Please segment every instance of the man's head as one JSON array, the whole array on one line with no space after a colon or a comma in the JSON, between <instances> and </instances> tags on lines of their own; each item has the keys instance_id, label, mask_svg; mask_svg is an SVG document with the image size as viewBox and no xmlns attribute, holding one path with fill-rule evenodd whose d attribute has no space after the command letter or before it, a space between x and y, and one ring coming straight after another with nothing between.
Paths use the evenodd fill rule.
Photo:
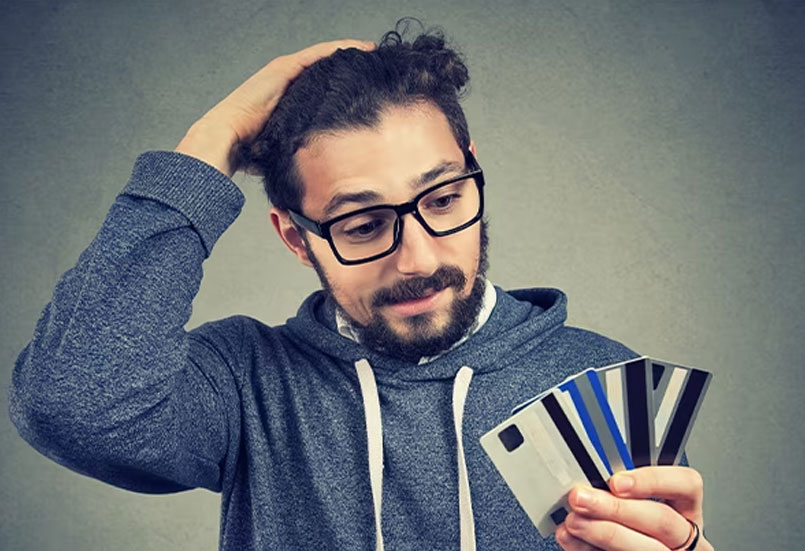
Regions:
<instances>
[{"instance_id":1,"label":"man's head","mask_svg":"<svg viewBox=\"0 0 805 551\"><path fill-rule=\"evenodd\" d=\"M469 75L457 53L445 47L441 35L422 35L412 43L404 43L397 33L388 33L375 51L343 50L310 66L291 84L255 143L246 152L246 162L264 175L275 227L283 240L302 262L315 268L323 284L368 346L410 359L441 352L463 335L476 318L483 294L483 274L486 267L486 233L483 223L476 223L453 234L438 236L439 227L427 229L413 213L402 214L398 221L400 229L397 247L387 255L362 264L345 264L329 241L300 227L288 214L293 211L314 222L324 222L365 207L407 204L433 186L469 172L467 161L475 153L458 99ZM417 206L441 216L463 191L451 183L426 196ZM354 242L362 239L370 225L347 227ZM465 190L475 189L475 181L469 180Z\"/></svg>"},{"instance_id":2,"label":"man's head","mask_svg":"<svg viewBox=\"0 0 805 551\"><path fill-rule=\"evenodd\" d=\"M264 176L265 192L274 206L283 210L300 208L304 191L294 154L321 135L349 129L372 128L378 124L381 113L388 107L430 103L436 106L446 117L459 147L464 151L469 145L470 139L467 124L459 99L469 79L468 71L458 53L447 47L441 33L422 34L411 42L405 42L398 31L391 31L383 37L376 49L369 51L354 49L340 50L308 67L288 88L273 111L267 124L255 141L239 150L240 164ZM409 20L402 20L398 26L407 29Z\"/></svg>"}]
</instances>

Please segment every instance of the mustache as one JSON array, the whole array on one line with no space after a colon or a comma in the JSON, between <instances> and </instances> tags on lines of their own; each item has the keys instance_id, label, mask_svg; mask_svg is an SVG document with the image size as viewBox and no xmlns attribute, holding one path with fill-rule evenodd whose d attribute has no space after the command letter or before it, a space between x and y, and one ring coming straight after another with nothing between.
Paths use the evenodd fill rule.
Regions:
<instances>
[{"instance_id":1,"label":"mustache","mask_svg":"<svg viewBox=\"0 0 805 551\"><path fill-rule=\"evenodd\" d=\"M378 290L373 296L372 303L373 307L379 307L422 298L452 286L459 291L466 285L467 279L463 272L457 266L442 266L429 276L401 280L390 287Z\"/></svg>"}]
</instances>

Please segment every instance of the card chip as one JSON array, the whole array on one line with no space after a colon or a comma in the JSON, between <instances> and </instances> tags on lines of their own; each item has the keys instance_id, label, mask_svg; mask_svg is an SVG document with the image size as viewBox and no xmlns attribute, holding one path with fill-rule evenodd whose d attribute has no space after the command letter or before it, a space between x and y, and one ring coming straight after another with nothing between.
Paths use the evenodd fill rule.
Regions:
<instances>
[{"instance_id":1,"label":"card chip","mask_svg":"<svg viewBox=\"0 0 805 551\"><path fill-rule=\"evenodd\" d=\"M552 512L550 516L554 523L558 526L564 521L568 514L567 510L563 507L560 508Z\"/></svg>"},{"instance_id":2,"label":"card chip","mask_svg":"<svg viewBox=\"0 0 805 551\"><path fill-rule=\"evenodd\" d=\"M517 449L524 442L524 438L517 426L513 424L507 427L498 434L499 438L508 452L511 452Z\"/></svg>"}]
</instances>

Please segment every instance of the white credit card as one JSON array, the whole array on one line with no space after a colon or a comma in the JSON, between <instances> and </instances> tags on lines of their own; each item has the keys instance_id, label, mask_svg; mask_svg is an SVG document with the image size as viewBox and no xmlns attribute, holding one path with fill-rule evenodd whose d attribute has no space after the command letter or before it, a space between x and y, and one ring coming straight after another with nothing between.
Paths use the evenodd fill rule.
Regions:
<instances>
[{"instance_id":1,"label":"white credit card","mask_svg":"<svg viewBox=\"0 0 805 551\"><path fill-rule=\"evenodd\" d=\"M559 389L553 389L481 437L480 442L524 510L543 536L550 536L568 513L567 493L576 485L588 485L606 490L609 476L598 454L586 436L585 431L570 403Z\"/></svg>"}]
</instances>

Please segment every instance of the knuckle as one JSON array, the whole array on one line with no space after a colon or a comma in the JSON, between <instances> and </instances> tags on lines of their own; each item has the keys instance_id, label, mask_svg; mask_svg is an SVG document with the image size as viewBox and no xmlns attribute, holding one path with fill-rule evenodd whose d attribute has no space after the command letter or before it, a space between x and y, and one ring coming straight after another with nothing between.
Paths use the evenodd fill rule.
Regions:
<instances>
[{"instance_id":1,"label":"knuckle","mask_svg":"<svg viewBox=\"0 0 805 551\"><path fill-rule=\"evenodd\" d=\"M656 486L657 474L655 467L647 466L639 467L631 471L630 474L634 480L634 486L631 490L631 493L637 495L650 494Z\"/></svg>"},{"instance_id":2,"label":"knuckle","mask_svg":"<svg viewBox=\"0 0 805 551\"><path fill-rule=\"evenodd\" d=\"M280 55L271 60L268 65L275 68L285 65L289 62L290 55Z\"/></svg>"},{"instance_id":3,"label":"knuckle","mask_svg":"<svg viewBox=\"0 0 805 551\"><path fill-rule=\"evenodd\" d=\"M687 468L689 475L691 488L699 495L703 492L704 482L703 478L700 473L696 470L691 468Z\"/></svg>"},{"instance_id":4,"label":"knuckle","mask_svg":"<svg viewBox=\"0 0 805 551\"><path fill-rule=\"evenodd\" d=\"M624 512L624 501L616 497L611 497L609 500L610 504L608 505L610 517L616 519L620 518Z\"/></svg>"},{"instance_id":5,"label":"knuckle","mask_svg":"<svg viewBox=\"0 0 805 551\"><path fill-rule=\"evenodd\" d=\"M678 536L678 523L680 516L676 511L666 506L661 509L657 525L659 539L663 541L674 541L674 536Z\"/></svg>"},{"instance_id":6,"label":"knuckle","mask_svg":"<svg viewBox=\"0 0 805 551\"><path fill-rule=\"evenodd\" d=\"M567 534L576 534L581 527L577 526L576 517L575 513L571 512L565 519L563 526Z\"/></svg>"},{"instance_id":7,"label":"knuckle","mask_svg":"<svg viewBox=\"0 0 805 551\"><path fill-rule=\"evenodd\" d=\"M279 67L281 67L284 61L280 57L276 57L266 64L262 72L262 74L272 71L277 71Z\"/></svg>"},{"instance_id":8,"label":"knuckle","mask_svg":"<svg viewBox=\"0 0 805 551\"><path fill-rule=\"evenodd\" d=\"M567 530L564 526L560 526L555 533L555 537L557 541L564 550L571 543L570 535Z\"/></svg>"},{"instance_id":9,"label":"knuckle","mask_svg":"<svg viewBox=\"0 0 805 551\"><path fill-rule=\"evenodd\" d=\"M660 484L661 478L662 473L655 468L647 467L645 472L645 476L641 488L645 490L647 495L653 495Z\"/></svg>"},{"instance_id":10,"label":"knuckle","mask_svg":"<svg viewBox=\"0 0 805 551\"><path fill-rule=\"evenodd\" d=\"M602 523L599 544L601 548L606 549L614 548L615 542L617 535L617 525L613 523Z\"/></svg>"}]
</instances>

